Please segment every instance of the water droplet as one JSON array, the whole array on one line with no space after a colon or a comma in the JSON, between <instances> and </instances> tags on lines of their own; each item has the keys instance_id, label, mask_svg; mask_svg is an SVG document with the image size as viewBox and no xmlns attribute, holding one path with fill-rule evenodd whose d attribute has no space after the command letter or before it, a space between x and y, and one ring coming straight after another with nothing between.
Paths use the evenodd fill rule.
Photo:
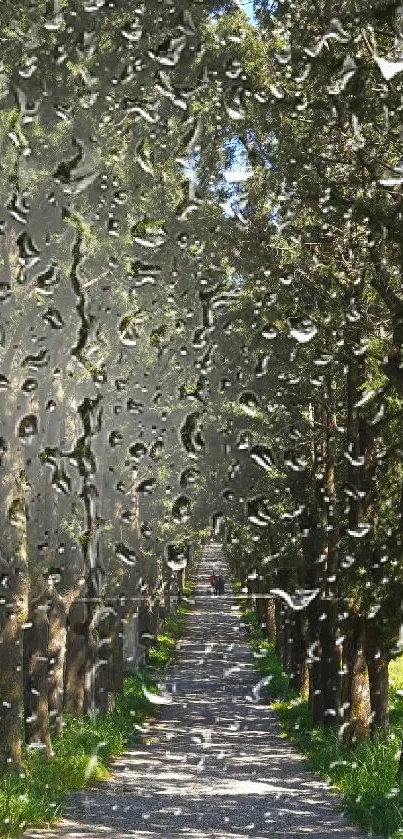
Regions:
<instances>
[{"instance_id":1,"label":"water droplet","mask_svg":"<svg viewBox=\"0 0 403 839\"><path fill-rule=\"evenodd\" d=\"M26 441L30 441L32 437L38 433L38 420L37 416L33 414L30 414L23 417L20 422L18 428L18 436Z\"/></svg>"}]
</instances>

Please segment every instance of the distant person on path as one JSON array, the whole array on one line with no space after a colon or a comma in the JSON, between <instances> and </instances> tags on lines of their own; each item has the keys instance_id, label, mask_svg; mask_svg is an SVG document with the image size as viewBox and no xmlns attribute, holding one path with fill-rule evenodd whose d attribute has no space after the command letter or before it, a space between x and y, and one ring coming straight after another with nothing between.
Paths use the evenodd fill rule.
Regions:
<instances>
[{"instance_id":1,"label":"distant person on path","mask_svg":"<svg viewBox=\"0 0 403 839\"><path fill-rule=\"evenodd\" d=\"M219 573L218 580L218 585L217 587L219 596L224 594L225 581L224 577L220 574Z\"/></svg>"},{"instance_id":2,"label":"distant person on path","mask_svg":"<svg viewBox=\"0 0 403 839\"><path fill-rule=\"evenodd\" d=\"M218 591L218 585L219 585L218 581L219 579L214 571L213 572L209 578L209 582L212 588L212 594L217 595Z\"/></svg>"}]
</instances>

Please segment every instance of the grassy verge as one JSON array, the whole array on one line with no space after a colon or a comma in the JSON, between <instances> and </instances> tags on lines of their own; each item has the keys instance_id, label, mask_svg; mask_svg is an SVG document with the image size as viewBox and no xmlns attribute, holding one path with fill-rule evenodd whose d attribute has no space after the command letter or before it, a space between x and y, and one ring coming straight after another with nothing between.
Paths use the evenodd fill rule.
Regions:
<instances>
[{"instance_id":1,"label":"grassy verge","mask_svg":"<svg viewBox=\"0 0 403 839\"><path fill-rule=\"evenodd\" d=\"M19 835L27 826L42 826L53 822L60 817L62 804L67 792L88 786L92 782L108 778L108 768L113 757L122 754L127 747L127 743L147 716L153 713L153 705L144 695L143 684L150 693L156 690L155 683L145 670L125 679L124 693L117 704L115 711L94 719L87 716L81 721L66 715L63 735L53 741L54 755L49 761L41 750L26 750L21 775L7 773L0 778L0 835L6 837Z\"/></svg>"},{"instance_id":2,"label":"grassy verge","mask_svg":"<svg viewBox=\"0 0 403 839\"><path fill-rule=\"evenodd\" d=\"M94 719L87 715L82 721L66 716L63 736L53 741L54 755L49 761L41 751L26 750L21 775L6 773L0 779L0 837L11 837L20 835L26 827L46 826L56 821L61 815L63 802L67 792L84 788L93 782L107 779L112 759L124 753L129 743L134 741L146 717L155 716L160 708L146 697L158 691L158 676L162 675L174 652L177 640L184 630L188 608L181 604L176 613L167 619L162 633L158 635L148 657L149 666L126 678L124 685L124 692L113 712ZM185 596L191 593L192 582L185 587Z\"/></svg>"},{"instance_id":3,"label":"grassy verge","mask_svg":"<svg viewBox=\"0 0 403 839\"><path fill-rule=\"evenodd\" d=\"M252 649L255 661L255 665L265 681L265 686L266 698L271 701L275 699L288 699L292 698L293 694L290 687L288 676L284 672L281 663L275 653L274 645L265 640L254 610L244 606L242 609L242 620L248 630L249 642Z\"/></svg>"},{"instance_id":4,"label":"grassy verge","mask_svg":"<svg viewBox=\"0 0 403 839\"><path fill-rule=\"evenodd\" d=\"M171 660L174 653L177 641L182 634L186 624L188 608L183 604L179 604L176 613L169 616L165 621L163 631L158 635L155 643L147 655L147 663L158 673L163 673L166 667Z\"/></svg>"},{"instance_id":5,"label":"grassy verge","mask_svg":"<svg viewBox=\"0 0 403 839\"><path fill-rule=\"evenodd\" d=\"M283 672L281 663L276 656L273 645L264 640L254 612L244 606L242 614L244 623L248 626L249 637L259 671L268 679L267 690L268 698L273 701L285 736L292 740L301 752L306 756L309 767L327 780L341 794L341 806L352 822L364 828L370 833L395 839L403 839L403 782L397 782L398 761L403 732L403 656L391 662L389 670L390 680L390 732L387 741L377 738L372 742L364 741L353 747L343 746L337 732L313 724L308 704L291 692L287 675Z\"/></svg>"},{"instance_id":6,"label":"grassy verge","mask_svg":"<svg viewBox=\"0 0 403 839\"><path fill-rule=\"evenodd\" d=\"M275 705L284 732L307 757L310 768L326 778L341 795L343 808L353 822L378 835L397 838L403 836L399 829L403 827L403 788L396 780L398 757L402 727L402 710L400 709L398 724L392 724L389 738L385 741L378 737L374 742L364 741L353 748L344 747L340 741L337 731L327 730L320 726L314 727L307 703L299 700L292 700Z\"/></svg>"}]
</instances>

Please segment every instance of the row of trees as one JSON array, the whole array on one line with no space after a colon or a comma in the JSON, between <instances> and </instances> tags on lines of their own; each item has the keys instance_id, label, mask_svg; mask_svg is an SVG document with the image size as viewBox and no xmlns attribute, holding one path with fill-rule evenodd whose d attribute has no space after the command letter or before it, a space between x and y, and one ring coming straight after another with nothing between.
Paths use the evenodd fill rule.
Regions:
<instances>
[{"instance_id":1,"label":"row of trees","mask_svg":"<svg viewBox=\"0 0 403 839\"><path fill-rule=\"evenodd\" d=\"M276 592L276 646L296 688L308 694L315 721L339 726L348 740L388 727L388 662L399 650L402 590L402 414L401 169L402 21L399 3L340 3L335 14L328 2L255 4L259 27L252 27L241 13L223 15L209 31L208 44L219 74L225 42L226 67L239 73L239 106L235 114L217 85L222 112L228 115L210 142L220 148L226 161L242 162L245 179L228 193L241 234L233 251L234 267L241 278L240 299L233 315L233 370L220 413L237 449L237 469L233 469L228 514L228 558L238 574L247 578L254 594ZM264 597L255 603L264 621ZM226 190L217 165L217 182ZM272 633L271 613L265 619Z\"/></svg>"},{"instance_id":2,"label":"row of trees","mask_svg":"<svg viewBox=\"0 0 403 839\"><path fill-rule=\"evenodd\" d=\"M401 23L398 3L341 3L336 21L328 3L256 3L256 27L233 3L147 3L135 10L127 0L96 6L68 0L55 5L36 3L35 15L3 3L4 58L1 129L3 193L1 311L1 548L0 745L4 760L18 765L21 758L21 723L23 706L26 740L51 752L51 720L60 732L63 712L104 711L121 688L123 622L132 627L137 608L144 638L153 635L162 602L169 609L171 578L185 566L209 519L217 533L226 526L228 558L239 576L245 575L254 594L276 591L276 646L296 686L309 695L315 721L340 726L349 740L378 729L387 732L387 664L398 649L401 615L402 482L400 420L402 406L400 189ZM275 628L269 599L255 600L271 634Z\"/></svg>"},{"instance_id":3,"label":"row of trees","mask_svg":"<svg viewBox=\"0 0 403 839\"><path fill-rule=\"evenodd\" d=\"M122 689L123 663L136 666L183 581L184 569L198 550L208 509L207 483L198 469L198 459L209 445L202 428L211 362L211 297L229 273L223 259L216 259L216 230L209 218L209 197L196 189L189 166L201 137L201 123L191 104L204 84L201 25L218 4L150 3L134 8L129 0L96 4L67 0L50 4L43 0L28 8L5 2L1 7L2 53L0 134L2 150L0 385L2 392L0 443L1 584L0 619L0 748L3 765L19 766L24 742L52 753L51 738L62 731L63 714L104 713ZM202 63L192 84L195 60ZM196 489L199 507L193 511Z\"/></svg>"}]
</instances>

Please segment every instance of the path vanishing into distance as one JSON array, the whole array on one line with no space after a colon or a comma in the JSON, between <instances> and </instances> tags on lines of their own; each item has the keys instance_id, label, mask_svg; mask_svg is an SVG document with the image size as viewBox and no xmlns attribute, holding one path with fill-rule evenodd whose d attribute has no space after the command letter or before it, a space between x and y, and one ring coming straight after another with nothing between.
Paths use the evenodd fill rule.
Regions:
<instances>
[{"instance_id":1,"label":"path vanishing into distance","mask_svg":"<svg viewBox=\"0 0 403 839\"><path fill-rule=\"evenodd\" d=\"M143 741L115 762L112 779L92 789L72 794L68 800L64 820L49 830L31 830L25 837L51 837L55 839L125 839L130 836L139 839L220 839L269 838L356 839L367 834L350 826L338 807L339 801L322 781L308 771L304 759L280 736L275 714L259 695L259 680L240 620L236 599L228 592L222 597L210 597L209 575L213 566L225 574L226 569L218 546L209 546L205 550L198 572L194 606L189 616L185 636L180 640L176 657L167 674L166 685L173 698L172 704L164 705L159 720L150 724Z\"/></svg>"}]
</instances>

